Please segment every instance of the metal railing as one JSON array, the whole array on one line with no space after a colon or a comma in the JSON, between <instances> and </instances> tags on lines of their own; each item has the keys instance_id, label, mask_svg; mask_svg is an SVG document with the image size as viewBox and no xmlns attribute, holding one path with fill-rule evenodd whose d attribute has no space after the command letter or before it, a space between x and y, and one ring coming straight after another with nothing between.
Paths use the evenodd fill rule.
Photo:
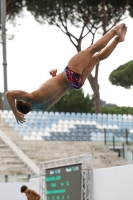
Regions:
<instances>
[{"instance_id":1,"label":"metal railing","mask_svg":"<svg viewBox=\"0 0 133 200\"><path fill-rule=\"evenodd\" d=\"M3 179L4 177L3 181L6 182L11 182L9 181L13 182L11 180L11 176L6 174L7 175L4 175ZM27 180L28 182L31 177L31 174L28 174L27 176ZM15 175L14 175L15 178L17 176ZM17 179L16 178L16 180L17 180ZM13 176L12 176L12 177L13 177Z\"/></svg>"},{"instance_id":2,"label":"metal railing","mask_svg":"<svg viewBox=\"0 0 133 200\"><path fill-rule=\"evenodd\" d=\"M108 141L108 137L110 134L105 128L104 130L104 143L105 145L109 144L111 146L112 144L112 150L114 151L118 151L118 149L116 149L116 145L117 145L121 146L122 154L123 159L125 159L125 145L129 145L130 144L129 139L129 134L128 129L125 129L125 135L123 137L124 140L122 142L121 140L119 136L120 136L120 135L116 137L114 133L112 131L113 136L112 134L112 140L110 136L109 138L110 138ZM122 134L121 137L122 139Z\"/></svg>"}]
</instances>

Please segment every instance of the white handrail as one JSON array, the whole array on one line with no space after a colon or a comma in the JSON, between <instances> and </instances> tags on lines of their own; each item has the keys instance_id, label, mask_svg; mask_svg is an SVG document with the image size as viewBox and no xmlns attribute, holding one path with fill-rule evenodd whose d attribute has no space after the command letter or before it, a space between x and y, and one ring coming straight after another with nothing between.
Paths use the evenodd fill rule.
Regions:
<instances>
[{"instance_id":1,"label":"white handrail","mask_svg":"<svg viewBox=\"0 0 133 200\"><path fill-rule=\"evenodd\" d=\"M39 171L40 171L39 167L23 152L8 136L2 131L0 129L0 137L12 150L28 167L36 174L39 175Z\"/></svg>"}]
</instances>

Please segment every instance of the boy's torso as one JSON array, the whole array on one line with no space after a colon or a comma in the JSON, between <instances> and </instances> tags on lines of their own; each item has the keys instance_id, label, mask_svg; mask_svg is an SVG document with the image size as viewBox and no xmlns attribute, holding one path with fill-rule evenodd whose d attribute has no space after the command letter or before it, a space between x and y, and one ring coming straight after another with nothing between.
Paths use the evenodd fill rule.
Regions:
<instances>
[{"instance_id":1,"label":"boy's torso","mask_svg":"<svg viewBox=\"0 0 133 200\"><path fill-rule=\"evenodd\" d=\"M50 79L44 83L35 91L30 94L35 97L35 101L33 102L31 102L33 106L33 110L38 110L42 109L43 110L47 110L57 102L64 94L73 89L74 89L72 85L69 82L64 71L58 75L57 76Z\"/></svg>"}]
</instances>

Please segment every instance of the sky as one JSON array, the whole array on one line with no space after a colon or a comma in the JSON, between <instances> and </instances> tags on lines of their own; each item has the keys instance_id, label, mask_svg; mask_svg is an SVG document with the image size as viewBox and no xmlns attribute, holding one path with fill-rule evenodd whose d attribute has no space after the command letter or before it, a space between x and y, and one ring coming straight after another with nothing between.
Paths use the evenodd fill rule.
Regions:
<instances>
[{"instance_id":1,"label":"sky","mask_svg":"<svg viewBox=\"0 0 133 200\"><path fill-rule=\"evenodd\" d=\"M25 11L25 17L17 19L17 24L15 27L11 24L7 22L6 26L8 35L14 35L14 40L7 40L7 52L8 90L23 90L29 92L36 90L43 82L50 78L49 71L52 69L57 69L59 73L64 70L69 60L73 55L77 53L76 48L73 46L68 37L55 26L44 25L40 25L33 17L30 13ZM110 83L108 79L111 72L119 66L129 61L133 60L133 54L132 50L133 44L133 19L129 18L123 21L127 25L128 29L125 41L119 44L115 50L110 57L100 63L99 74L98 80L100 85L100 93L101 99L109 103L116 104L119 106L128 106L133 107L133 90L126 89L119 86L115 86ZM2 48L1 44L0 53L0 92L3 92L3 69L2 62L3 64ZM85 96L88 92L90 96L93 92L87 79L83 87ZM82 49L86 48L90 45L91 41L91 37L89 34L83 41L82 45ZM70 27L74 35L78 35L78 29ZM102 35L97 34L95 41L99 39Z\"/></svg>"}]
</instances>

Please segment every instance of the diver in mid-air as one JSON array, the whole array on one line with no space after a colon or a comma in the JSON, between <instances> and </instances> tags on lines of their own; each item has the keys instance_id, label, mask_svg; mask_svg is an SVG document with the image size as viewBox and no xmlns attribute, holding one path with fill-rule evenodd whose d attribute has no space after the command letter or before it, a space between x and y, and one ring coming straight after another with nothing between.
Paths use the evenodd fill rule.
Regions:
<instances>
[{"instance_id":1,"label":"diver in mid-air","mask_svg":"<svg viewBox=\"0 0 133 200\"><path fill-rule=\"evenodd\" d=\"M6 96L10 106L15 116L18 123L22 123L25 122L24 115L33 110L47 110L53 106L61 97L69 91L74 89L78 89L82 87L86 79L90 74L93 69L98 62L105 59L110 56L110 55L118 44L120 42L124 41L127 29L126 24L122 23L111 30L107 33L100 39L94 44L88 47L87 49L80 52L73 56L69 61L66 68L60 73L56 76L57 70L50 70L50 74L53 78L49 79L45 82L36 90L30 93L23 91L15 90L17 91L10 91L6 93ZM114 40L106 47L107 43L114 37ZM51 58L52 60L52 55Z\"/></svg>"}]
</instances>

